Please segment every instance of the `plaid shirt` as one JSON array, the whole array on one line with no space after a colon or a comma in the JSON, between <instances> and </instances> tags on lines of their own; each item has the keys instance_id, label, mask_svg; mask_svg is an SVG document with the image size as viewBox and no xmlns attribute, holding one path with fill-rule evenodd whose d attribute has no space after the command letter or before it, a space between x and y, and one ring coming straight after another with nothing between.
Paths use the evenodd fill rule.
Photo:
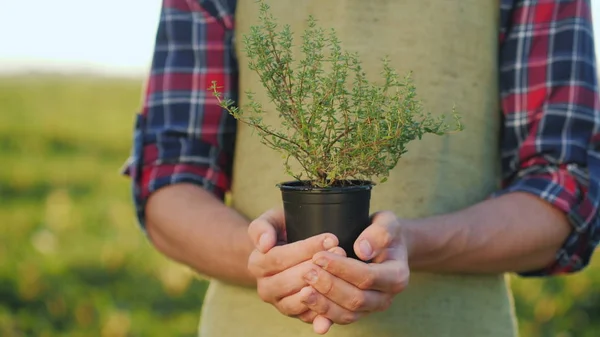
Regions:
<instances>
[{"instance_id":1,"label":"plaid shirt","mask_svg":"<svg viewBox=\"0 0 600 337\"><path fill-rule=\"evenodd\" d=\"M575 272L586 266L600 238L600 107L595 59L590 0L502 0L499 33L499 68L502 128L500 155L502 160L503 187L496 195L518 191L533 193L566 213L572 225L572 232L557 254L554 262L542 269L522 274L528 276L541 276ZM213 80L223 85L224 95L235 99L237 94L237 63L233 47L235 0L163 0L151 71L142 108L136 119L133 151L125 172L132 177L133 194L140 223L144 229L144 204L149 195L160 188L174 183L187 182L196 184L222 198L230 186L236 127L236 121L218 106L216 100L208 90Z\"/></svg>"}]
</instances>

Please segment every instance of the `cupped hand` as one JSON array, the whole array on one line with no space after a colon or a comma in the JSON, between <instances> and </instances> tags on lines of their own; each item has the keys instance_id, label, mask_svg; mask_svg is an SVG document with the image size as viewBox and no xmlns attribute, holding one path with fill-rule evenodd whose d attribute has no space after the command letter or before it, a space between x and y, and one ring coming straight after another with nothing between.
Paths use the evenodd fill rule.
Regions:
<instances>
[{"instance_id":1,"label":"cupped hand","mask_svg":"<svg viewBox=\"0 0 600 337\"><path fill-rule=\"evenodd\" d=\"M278 311L287 316L294 317L308 323L312 323L321 330L328 329L332 324L330 320L319 316L300 300L315 290L308 286L303 276L313 268L312 257L319 252L325 252L337 256L346 254L338 246L338 240L336 236L328 233L321 234L304 240L286 244L285 239L285 221L283 212L278 210L269 210L251 223L248 229L248 233L256 248L251 254L248 261L249 271L257 278L257 291L260 298L264 301L273 305Z\"/></svg>"},{"instance_id":2,"label":"cupped hand","mask_svg":"<svg viewBox=\"0 0 600 337\"><path fill-rule=\"evenodd\" d=\"M355 242L354 249L361 261L323 251L318 252L312 257L313 266L304 274L304 278L311 287L301 293L301 301L311 310L337 324L349 324L371 313L386 310L391 304L395 296L404 290L408 284L410 272L408 266L406 245L400 222L392 212L382 212L374 215L372 224L364 231ZM372 261L368 263L362 261Z\"/></svg>"}]
</instances>

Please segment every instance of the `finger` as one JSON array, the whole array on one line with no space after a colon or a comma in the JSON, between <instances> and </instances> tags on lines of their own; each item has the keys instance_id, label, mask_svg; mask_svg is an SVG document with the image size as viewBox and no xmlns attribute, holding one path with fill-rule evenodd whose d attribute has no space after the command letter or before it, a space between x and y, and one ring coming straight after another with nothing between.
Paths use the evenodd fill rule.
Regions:
<instances>
[{"instance_id":1,"label":"finger","mask_svg":"<svg viewBox=\"0 0 600 337\"><path fill-rule=\"evenodd\" d=\"M355 312L366 312L381 311L385 309L389 306L389 300L391 296L385 293L378 291L360 289L354 285L332 275L323 269L315 267L308 272L305 276L305 280L317 291L333 302L350 311Z\"/></svg>"},{"instance_id":2,"label":"finger","mask_svg":"<svg viewBox=\"0 0 600 337\"><path fill-rule=\"evenodd\" d=\"M283 314L291 317L295 317L300 316L310 309L302 301L302 299L310 294L312 290L308 286L301 289L297 292L289 296L283 298L279 301L275 305L278 310ZM312 320L309 321L312 322Z\"/></svg>"},{"instance_id":3,"label":"finger","mask_svg":"<svg viewBox=\"0 0 600 337\"><path fill-rule=\"evenodd\" d=\"M318 315L314 318L313 325L313 329L315 333L320 334L322 335L327 333L333 324L333 322L325 317L323 316Z\"/></svg>"},{"instance_id":4,"label":"finger","mask_svg":"<svg viewBox=\"0 0 600 337\"><path fill-rule=\"evenodd\" d=\"M334 302L328 299L323 295L319 293L313 288L311 286L309 295L303 298L303 302L310 310L314 311L319 315L316 317L322 316L328 319L333 323L342 325L351 324L367 314L364 312L352 312L340 306Z\"/></svg>"},{"instance_id":5,"label":"finger","mask_svg":"<svg viewBox=\"0 0 600 337\"><path fill-rule=\"evenodd\" d=\"M317 313L309 309L308 310L301 314L295 317L306 323L310 323L309 324L313 323L315 319L318 315Z\"/></svg>"},{"instance_id":6,"label":"finger","mask_svg":"<svg viewBox=\"0 0 600 337\"><path fill-rule=\"evenodd\" d=\"M368 261L375 257L383 250L387 248L398 238L399 230L399 224L395 215L391 212L382 212L374 214L372 224L365 229L357 239L354 244L353 249L359 258L364 261Z\"/></svg>"},{"instance_id":7,"label":"finger","mask_svg":"<svg viewBox=\"0 0 600 337\"><path fill-rule=\"evenodd\" d=\"M269 210L253 221L251 223L248 228L248 233L257 250L262 253L265 253L277 244L280 233L284 232L285 226L285 219L283 211L279 210Z\"/></svg>"},{"instance_id":8,"label":"finger","mask_svg":"<svg viewBox=\"0 0 600 337\"><path fill-rule=\"evenodd\" d=\"M266 302L273 303L298 292L307 285L303 277L308 272L313 268L313 264L311 260L308 260L272 276L259 279L257 286L257 291L260 297Z\"/></svg>"},{"instance_id":9,"label":"finger","mask_svg":"<svg viewBox=\"0 0 600 337\"><path fill-rule=\"evenodd\" d=\"M371 261L371 262L376 263L381 263L388 260L393 259L394 259L394 254L395 249L393 248L388 248L380 251Z\"/></svg>"},{"instance_id":10,"label":"finger","mask_svg":"<svg viewBox=\"0 0 600 337\"><path fill-rule=\"evenodd\" d=\"M260 279L257 288L259 296L266 302L272 303L297 292L303 287L306 286L306 281L304 281L303 276L312 268L313 264L312 260L308 260L274 275ZM344 250L340 247L334 247L328 251L341 256L346 256Z\"/></svg>"},{"instance_id":11,"label":"finger","mask_svg":"<svg viewBox=\"0 0 600 337\"><path fill-rule=\"evenodd\" d=\"M398 293L404 290L408 283L410 272L405 258L406 254L398 247L398 252L393 254L399 258L377 263L372 263L368 264L355 259L345 258L339 256L328 252L322 252L315 254L312 261L330 274L339 278L363 290L375 290L387 293Z\"/></svg>"},{"instance_id":12,"label":"finger","mask_svg":"<svg viewBox=\"0 0 600 337\"><path fill-rule=\"evenodd\" d=\"M270 276L279 273L300 263L311 259L313 255L320 251L326 251L338 245L338 241L337 237L329 233L324 233L310 238L281 246L277 246L273 248L266 254L251 254L249 262L249 267L252 273L256 276Z\"/></svg>"},{"instance_id":13,"label":"finger","mask_svg":"<svg viewBox=\"0 0 600 337\"><path fill-rule=\"evenodd\" d=\"M347 255L344 249L338 246L328 250L330 252L337 255L341 256L346 257Z\"/></svg>"}]
</instances>

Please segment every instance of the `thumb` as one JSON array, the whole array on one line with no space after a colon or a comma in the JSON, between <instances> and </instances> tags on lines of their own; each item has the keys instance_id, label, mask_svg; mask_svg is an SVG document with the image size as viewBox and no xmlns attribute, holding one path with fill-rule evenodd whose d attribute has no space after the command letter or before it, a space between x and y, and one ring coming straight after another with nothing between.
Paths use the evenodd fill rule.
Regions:
<instances>
[{"instance_id":1,"label":"thumb","mask_svg":"<svg viewBox=\"0 0 600 337\"><path fill-rule=\"evenodd\" d=\"M277 245L279 240L283 241L285 232L285 219L283 211L279 210L269 210L253 221L250 224L248 228L248 234L258 251L264 254Z\"/></svg>"},{"instance_id":2,"label":"thumb","mask_svg":"<svg viewBox=\"0 0 600 337\"><path fill-rule=\"evenodd\" d=\"M392 212L387 211L376 213L372 216L372 224L364 230L354 243L354 250L356 254L361 260L366 261L370 260L377 256L388 248L395 241L399 231L399 224L395 215Z\"/></svg>"},{"instance_id":3,"label":"thumb","mask_svg":"<svg viewBox=\"0 0 600 337\"><path fill-rule=\"evenodd\" d=\"M323 316L319 315L313 321L313 329L315 333L320 334L322 335L327 333L333 324L333 322L327 318Z\"/></svg>"}]
</instances>

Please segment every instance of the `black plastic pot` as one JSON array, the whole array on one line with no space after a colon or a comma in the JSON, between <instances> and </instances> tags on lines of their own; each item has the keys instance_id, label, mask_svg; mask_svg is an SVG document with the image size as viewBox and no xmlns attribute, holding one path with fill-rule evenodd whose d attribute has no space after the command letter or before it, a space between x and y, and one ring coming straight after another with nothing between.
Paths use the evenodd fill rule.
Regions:
<instances>
[{"instance_id":1,"label":"black plastic pot","mask_svg":"<svg viewBox=\"0 0 600 337\"><path fill-rule=\"evenodd\" d=\"M282 193L285 216L287 236L287 242L290 243L305 239L326 232L336 235L340 243L340 247L344 249L349 257L356 258L353 247L355 241L362 232L370 223L370 200L373 183L368 181L357 181L348 181L346 186L322 188L311 187L306 181L300 181L286 182L278 185Z\"/></svg>"}]
</instances>

